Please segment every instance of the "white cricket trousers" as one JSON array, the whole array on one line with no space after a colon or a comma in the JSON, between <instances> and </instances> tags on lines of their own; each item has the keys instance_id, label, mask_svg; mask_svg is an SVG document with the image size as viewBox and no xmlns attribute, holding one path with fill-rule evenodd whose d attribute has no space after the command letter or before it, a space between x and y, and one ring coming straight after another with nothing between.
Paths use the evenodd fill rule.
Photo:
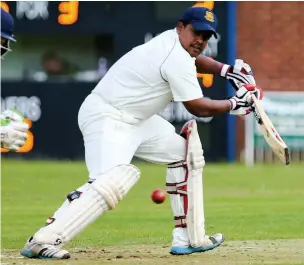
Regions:
<instances>
[{"instance_id":1,"label":"white cricket trousers","mask_svg":"<svg viewBox=\"0 0 304 265\"><path fill-rule=\"evenodd\" d=\"M134 118L120 111L108 104L98 95L94 94L90 94L81 105L78 116L78 121L80 129L83 135L85 150L85 159L89 174L89 179L94 180L111 168L121 164L129 164L134 156L154 163L167 164L185 160L186 152L186 140L176 133L174 126L156 114L147 120L136 123ZM185 181L186 171L184 167L167 168L166 183L175 184ZM173 231L172 246L189 246L189 238L186 228L176 227ZM185 216L185 212L184 197L178 194L170 194L171 206L175 217ZM67 199L62 206L56 211L52 219L56 219L65 214L67 208L70 204ZM87 183L76 190L84 192L89 188L90 184Z\"/></svg>"},{"instance_id":2,"label":"white cricket trousers","mask_svg":"<svg viewBox=\"0 0 304 265\"><path fill-rule=\"evenodd\" d=\"M132 119L107 103L98 95L94 94L90 94L83 103L79 111L78 118L79 127L83 135L85 150L85 159L88 170L90 179L95 179L95 177L111 168L120 164L129 164L134 156L150 162L165 164L185 160L186 152L186 148L185 139L175 132L174 126L156 114L147 120L134 124L127 123Z\"/></svg>"}]
</instances>

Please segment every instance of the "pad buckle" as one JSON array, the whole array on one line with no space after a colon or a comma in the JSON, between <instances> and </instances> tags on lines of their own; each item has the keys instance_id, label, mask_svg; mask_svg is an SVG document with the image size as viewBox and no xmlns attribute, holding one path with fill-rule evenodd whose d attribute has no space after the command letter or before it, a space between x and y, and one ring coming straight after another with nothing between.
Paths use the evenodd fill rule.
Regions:
<instances>
[{"instance_id":1,"label":"pad buckle","mask_svg":"<svg viewBox=\"0 0 304 265\"><path fill-rule=\"evenodd\" d=\"M166 187L168 195L169 194L179 194L185 196L187 195L187 181L182 181L184 182L176 183L166 183Z\"/></svg>"}]
</instances>

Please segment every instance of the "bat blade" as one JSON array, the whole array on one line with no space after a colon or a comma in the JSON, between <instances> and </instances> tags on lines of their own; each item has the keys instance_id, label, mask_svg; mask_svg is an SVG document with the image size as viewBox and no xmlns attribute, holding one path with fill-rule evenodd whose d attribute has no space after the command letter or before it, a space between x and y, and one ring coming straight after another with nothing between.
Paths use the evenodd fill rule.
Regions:
<instances>
[{"instance_id":1,"label":"bat blade","mask_svg":"<svg viewBox=\"0 0 304 265\"><path fill-rule=\"evenodd\" d=\"M265 111L261 103L256 97L255 95L252 95L252 99L254 103L254 106L252 107L254 115L259 125L261 131L268 145L269 145L273 152L279 159L282 162L287 166L290 162L290 157L289 150L286 144L281 137L272 123Z\"/></svg>"}]
</instances>

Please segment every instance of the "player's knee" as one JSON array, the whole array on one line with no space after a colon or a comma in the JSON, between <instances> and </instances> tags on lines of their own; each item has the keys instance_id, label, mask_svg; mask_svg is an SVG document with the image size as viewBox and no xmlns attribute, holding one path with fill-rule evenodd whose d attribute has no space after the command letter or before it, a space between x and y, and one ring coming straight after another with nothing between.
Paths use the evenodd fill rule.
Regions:
<instances>
[{"instance_id":1,"label":"player's knee","mask_svg":"<svg viewBox=\"0 0 304 265\"><path fill-rule=\"evenodd\" d=\"M131 164L121 165L112 168L106 172L102 174L90 175L90 179L88 183L106 202L111 210L116 207L115 206L126 194L137 181L139 179L140 173L139 169ZM70 203L75 200L80 198L83 192L79 190L74 190L68 194L67 198Z\"/></svg>"},{"instance_id":2,"label":"player's knee","mask_svg":"<svg viewBox=\"0 0 304 265\"><path fill-rule=\"evenodd\" d=\"M111 209L115 208L116 205L127 193L137 182L140 176L140 172L138 168L130 164L125 165L121 165L114 167L102 175L96 176L94 181L92 184L92 188L105 200L109 207Z\"/></svg>"}]
</instances>

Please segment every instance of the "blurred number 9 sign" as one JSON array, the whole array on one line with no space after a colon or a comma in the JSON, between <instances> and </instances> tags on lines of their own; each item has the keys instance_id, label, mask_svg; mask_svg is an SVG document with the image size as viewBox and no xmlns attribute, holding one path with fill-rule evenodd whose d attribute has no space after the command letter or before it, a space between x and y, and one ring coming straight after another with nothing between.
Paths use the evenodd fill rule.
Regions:
<instances>
[{"instance_id":1,"label":"blurred number 9 sign","mask_svg":"<svg viewBox=\"0 0 304 265\"><path fill-rule=\"evenodd\" d=\"M59 10L61 14L58 17L58 23L62 25L70 25L75 23L78 19L79 5L79 1L67 1L65 2L61 2L58 7Z\"/></svg>"},{"instance_id":2,"label":"blurred number 9 sign","mask_svg":"<svg viewBox=\"0 0 304 265\"><path fill-rule=\"evenodd\" d=\"M9 12L9 8L7 4L5 2L1 2L1 8L7 12Z\"/></svg>"},{"instance_id":3,"label":"blurred number 9 sign","mask_svg":"<svg viewBox=\"0 0 304 265\"><path fill-rule=\"evenodd\" d=\"M78 19L79 9L79 1L65 1L63 2L59 2L58 9L60 13L57 20L60 25L71 25L75 23ZM1 4L1 8L8 12L10 11L9 8L8 4L2 1ZM31 12L34 7L35 2L29 0L28 5L26 6ZM46 6L46 11L48 14L48 9ZM35 3L38 5L37 8L39 7L39 3ZM29 3L33 2L31 6Z\"/></svg>"}]
</instances>

